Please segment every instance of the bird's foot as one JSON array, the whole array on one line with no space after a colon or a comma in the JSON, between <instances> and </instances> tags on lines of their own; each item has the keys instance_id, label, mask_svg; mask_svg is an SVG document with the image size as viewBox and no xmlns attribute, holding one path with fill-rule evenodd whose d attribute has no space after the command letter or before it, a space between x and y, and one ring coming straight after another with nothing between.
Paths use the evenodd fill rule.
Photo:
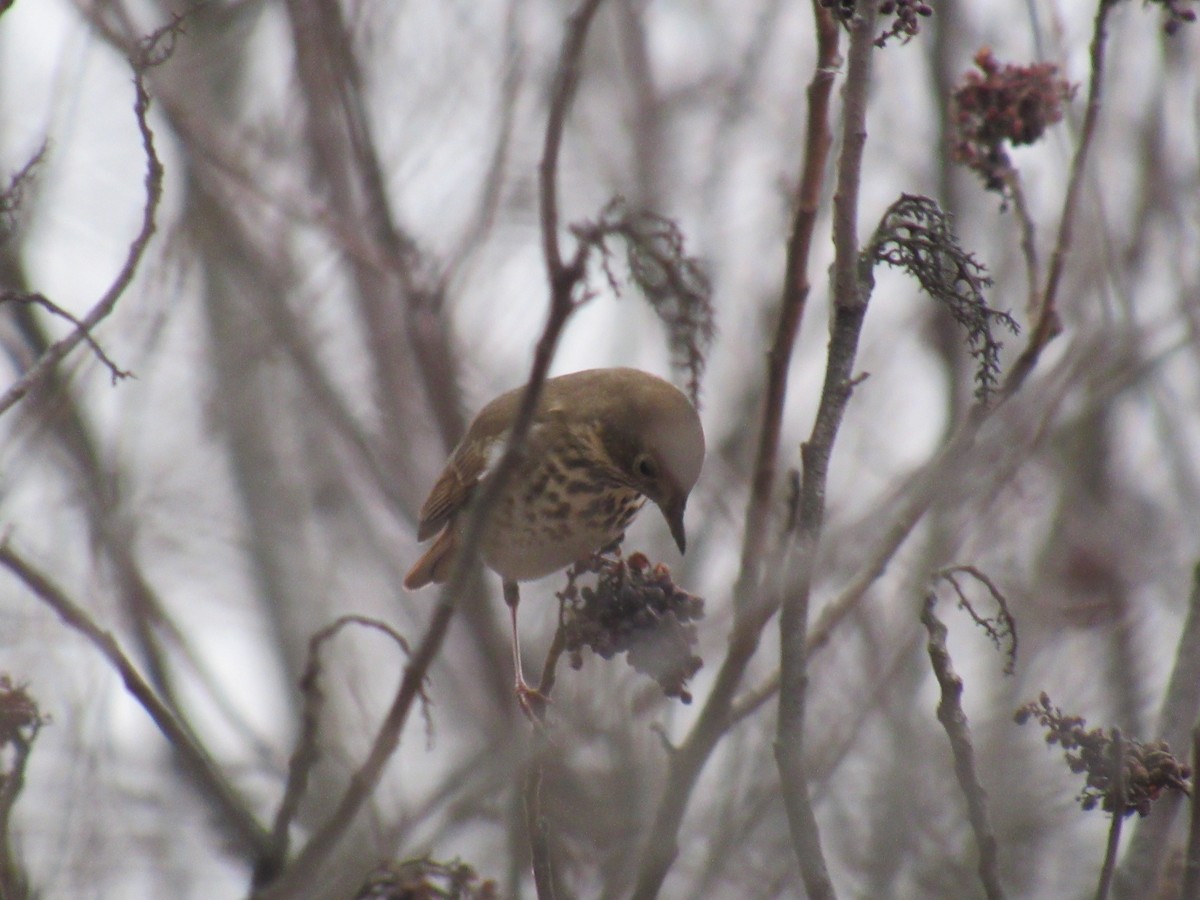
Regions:
<instances>
[{"instance_id":1,"label":"bird's foot","mask_svg":"<svg viewBox=\"0 0 1200 900\"><path fill-rule=\"evenodd\" d=\"M537 724L541 724L547 707L551 702L550 698L538 689L529 685L519 673L515 685L515 691L519 705L526 718Z\"/></svg>"}]
</instances>

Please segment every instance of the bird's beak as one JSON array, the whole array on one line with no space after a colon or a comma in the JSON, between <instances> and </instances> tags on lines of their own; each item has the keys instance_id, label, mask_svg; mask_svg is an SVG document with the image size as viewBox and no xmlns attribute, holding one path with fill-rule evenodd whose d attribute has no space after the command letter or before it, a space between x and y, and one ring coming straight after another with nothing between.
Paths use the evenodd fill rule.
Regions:
<instances>
[{"instance_id":1,"label":"bird's beak","mask_svg":"<svg viewBox=\"0 0 1200 900\"><path fill-rule=\"evenodd\" d=\"M684 494L668 498L659 505L674 540L682 554L686 549L686 536L684 524L684 514L688 496Z\"/></svg>"}]
</instances>

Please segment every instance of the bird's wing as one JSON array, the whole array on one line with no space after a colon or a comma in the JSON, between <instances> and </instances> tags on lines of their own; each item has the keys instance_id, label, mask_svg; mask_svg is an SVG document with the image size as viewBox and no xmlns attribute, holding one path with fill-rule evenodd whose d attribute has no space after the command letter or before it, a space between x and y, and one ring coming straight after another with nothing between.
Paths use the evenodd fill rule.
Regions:
<instances>
[{"instance_id":1,"label":"bird's wing","mask_svg":"<svg viewBox=\"0 0 1200 900\"><path fill-rule=\"evenodd\" d=\"M491 455L490 448L497 443L503 449L502 442L493 441L481 446L476 443L466 445L453 455L432 489L421 510L418 528L418 541L424 541L441 531L457 512L465 506L475 488L488 469Z\"/></svg>"}]
</instances>

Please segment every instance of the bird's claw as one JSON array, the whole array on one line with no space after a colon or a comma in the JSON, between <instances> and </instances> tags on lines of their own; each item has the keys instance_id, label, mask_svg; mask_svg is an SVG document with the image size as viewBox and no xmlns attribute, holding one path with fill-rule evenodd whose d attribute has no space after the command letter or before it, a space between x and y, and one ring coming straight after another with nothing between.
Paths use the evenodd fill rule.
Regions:
<instances>
[{"instance_id":1,"label":"bird's claw","mask_svg":"<svg viewBox=\"0 0 1200 900\"><path fill-rule=\"evenodd\" d=\"M550 698L539 690L529 685L522 677L518 676L515 686L515 691L520 708L524 714L531 722L540 723L547 707L551 702Z\"/></svg>"}]
</instances>

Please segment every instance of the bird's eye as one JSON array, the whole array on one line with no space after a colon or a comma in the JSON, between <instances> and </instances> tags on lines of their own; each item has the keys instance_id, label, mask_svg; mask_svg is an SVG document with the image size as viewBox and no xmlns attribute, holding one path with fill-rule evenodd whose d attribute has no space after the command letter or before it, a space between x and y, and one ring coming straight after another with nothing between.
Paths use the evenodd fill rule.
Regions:
<instances>
[{"instance_id":1,"label":"bird's eye","mask_svg":"<svg viewBox=\"0 0 1200 900\"><path fill-rule=\"evenodd\" d=\"M657 467L653 458L644 454L636 458L634 465L635 472L641 477L651 481L658 476Z\"/></svg>"}]
</instances>

